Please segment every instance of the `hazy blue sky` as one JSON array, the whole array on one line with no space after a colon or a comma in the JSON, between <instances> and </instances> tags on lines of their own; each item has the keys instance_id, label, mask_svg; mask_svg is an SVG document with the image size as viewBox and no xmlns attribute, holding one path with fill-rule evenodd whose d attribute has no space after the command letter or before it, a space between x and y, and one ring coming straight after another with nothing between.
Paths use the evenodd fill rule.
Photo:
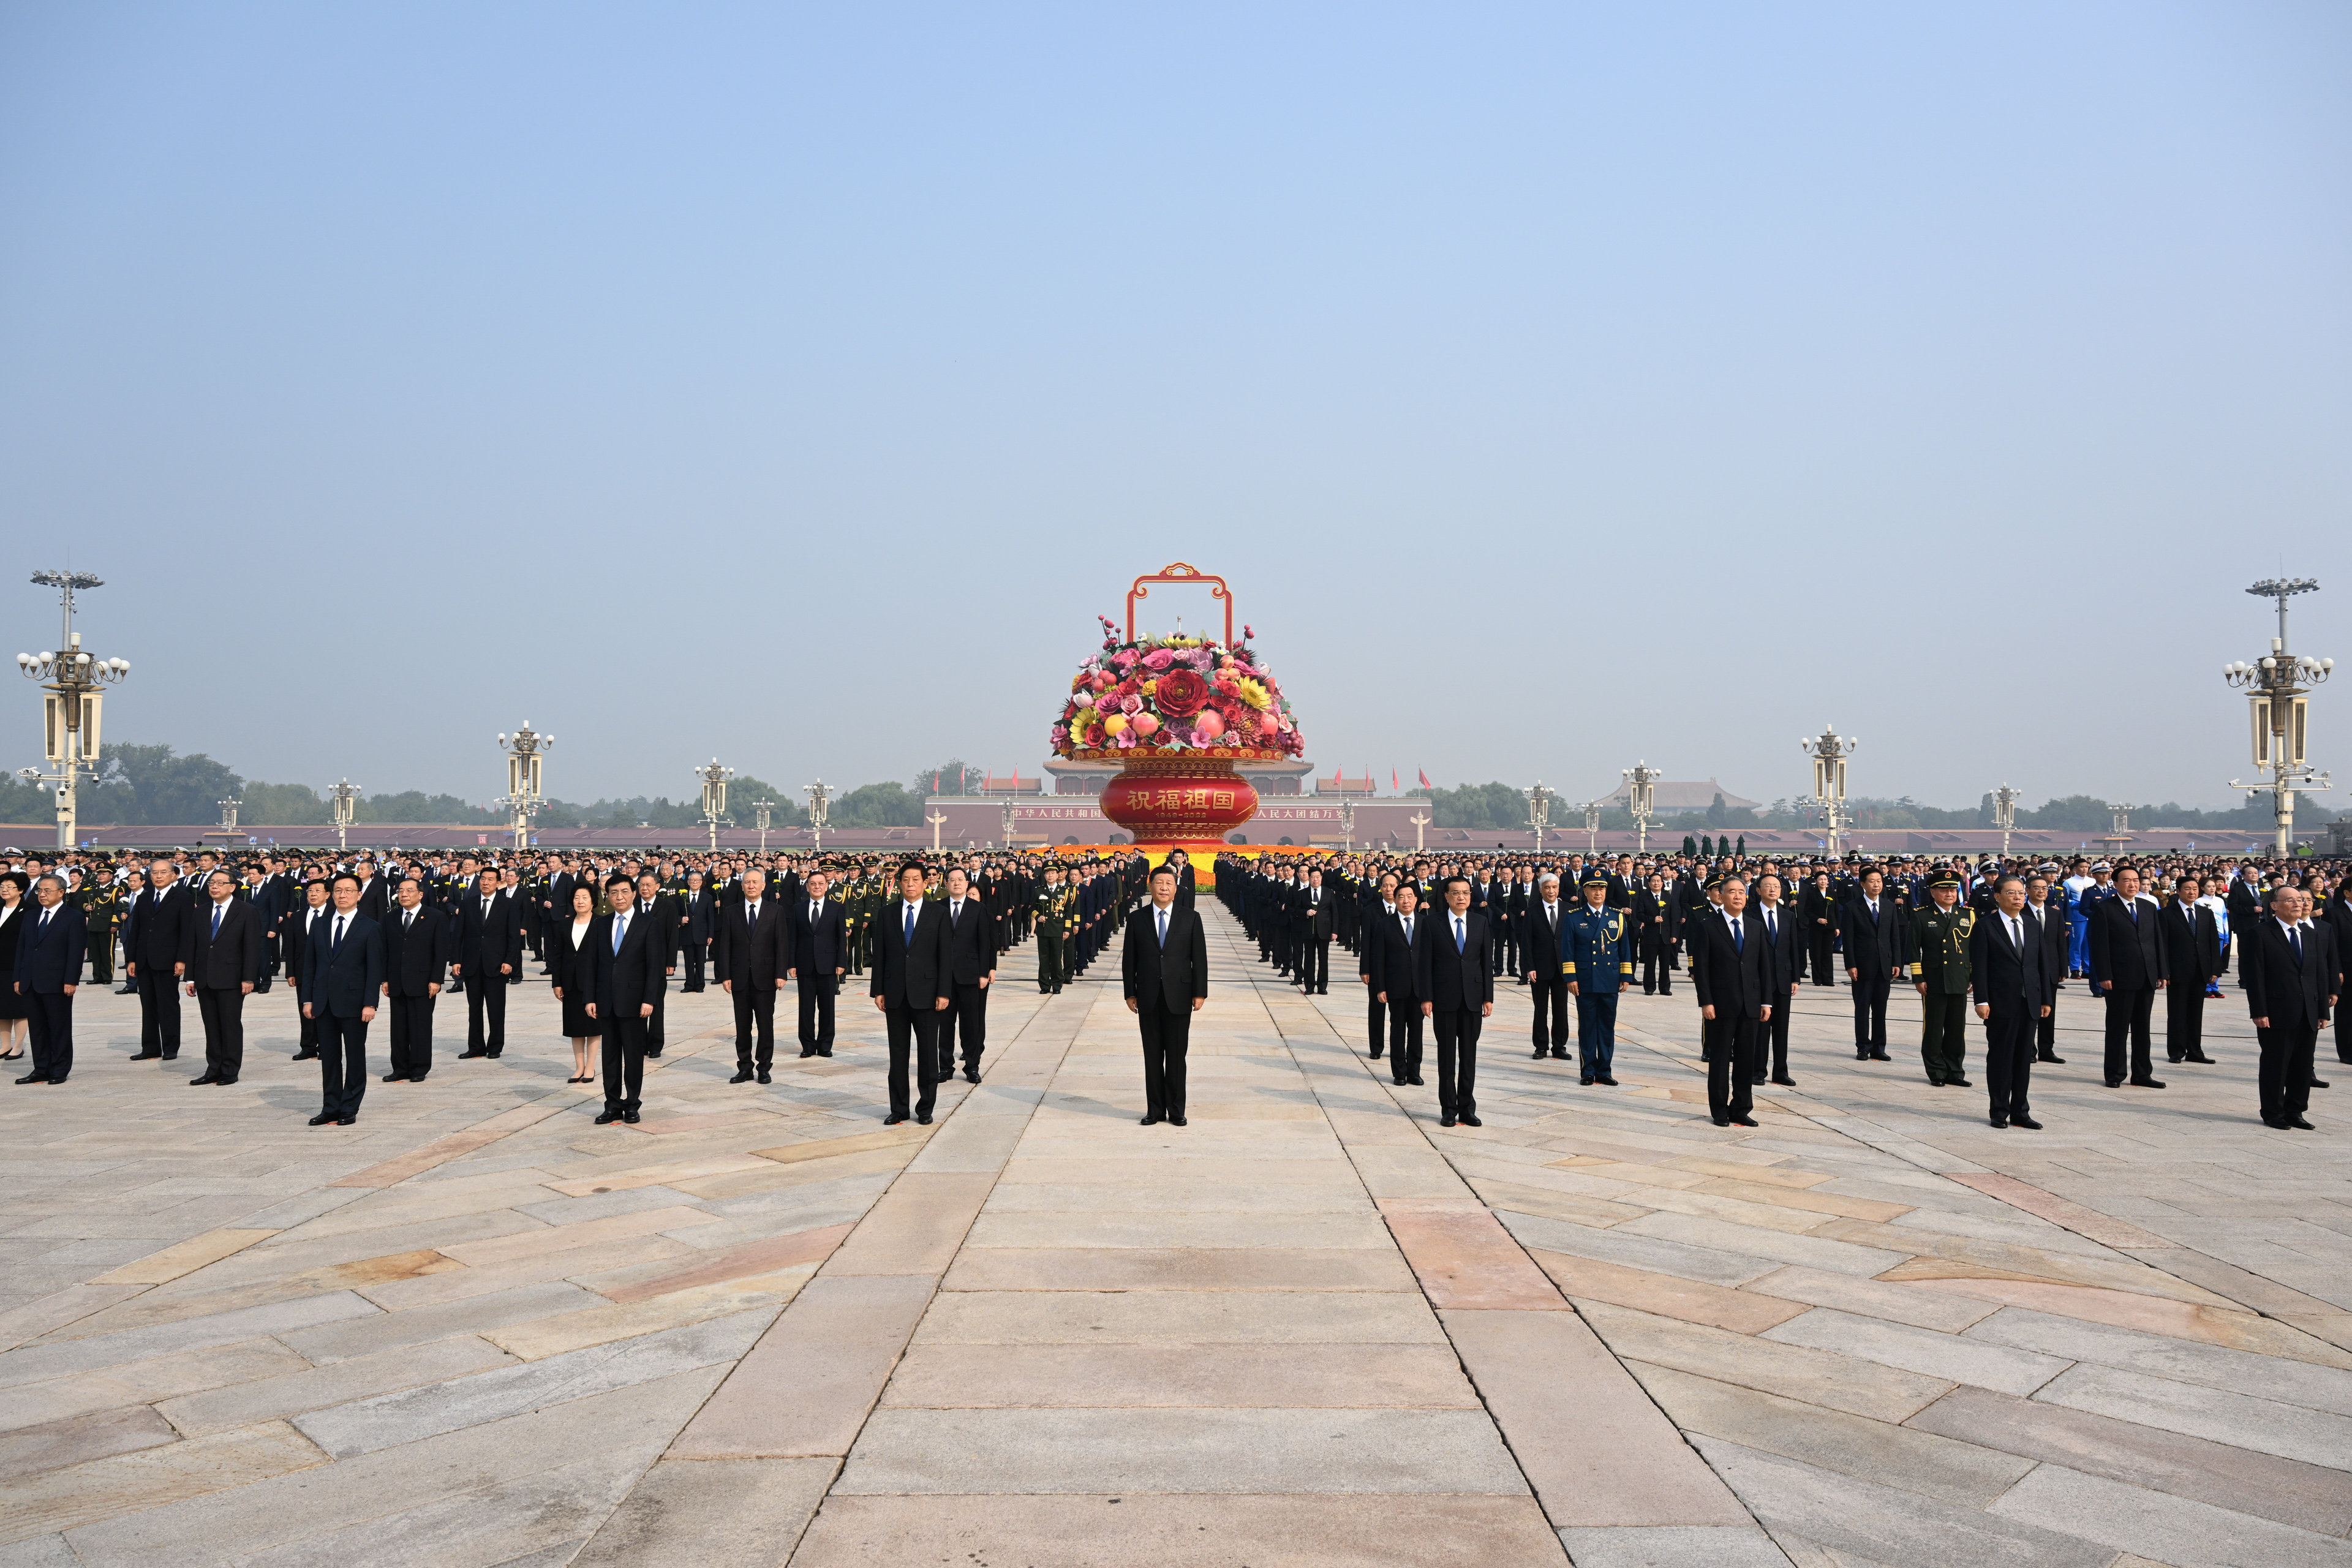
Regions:
<instances>
[{"instance_id":1,"label":"hazy blue sky","mask_svg":"<svg viewBox=\"0 0 2352 1568\"><path fill-rule=\"evenodd\" d=\"M2352 6L2315 4L1016 6L64 5L0 8L0 604L18 647L55 643L51 599L24 576L68 560L109 580L85 602L88 646L137 666L109 713L111 736L208 751L252 776L494 795L505 781L491 735L526 718L554 733L553 794L681 793L711 753L779 784L904 776L948 753L1032 772L1067 675L1132 575L1181 557L1229 576L1321 764L1601 790L1638 757L1766 799L1805 787L1795 737L1829 721L1863 736L1853 788L1959 805L1995 783L2219 805L2246 769L2243 705L2217 671L2262 650L2270 617L2242 586L2283 567L2327 584L2300 604L2298 647L2352 659L2345 533L2352 486ZM2314 760L2352 775L2352 688L2317 705ZM35 760L37 694L23 682L0 713L1 762Z\"/></svg>"}]
</instances>

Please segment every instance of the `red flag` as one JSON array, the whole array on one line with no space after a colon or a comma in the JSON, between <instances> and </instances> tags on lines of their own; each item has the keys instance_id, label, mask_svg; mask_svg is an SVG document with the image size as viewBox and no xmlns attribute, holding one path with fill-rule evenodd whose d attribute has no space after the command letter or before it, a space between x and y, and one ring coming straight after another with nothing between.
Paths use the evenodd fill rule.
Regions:
<instances>
[{"instance_id":1,"label":"red flag","mask_svg":"<svg viewBox=\"0 0 2352 1568\"><path fill-rule=\"evenodd\" d=\"M1424 770L1419 772L1419 777L1421 787L1427 788L1433 788Z\"/></svg>"},{"instance_id":2,"label":"red flag","mask_svg":"<svg viewBox=\"0 0 2352 1568\"><path fill-rule=\"evenodd\" d=\"M940 782L940 774L939 771L935 771L932 789L931 793L935 795L939 794Z\"/></svg>"},{"instance_id":3,"label":"red flag","mask_svg":"<svg viewBox=\"0 0 2352 1568\"><path fill-rule=\"evenodd\" d=\"M1392 790L1401 793L1401 781L1396 771L1392 767Z\"/></svg>"}]
</instances>

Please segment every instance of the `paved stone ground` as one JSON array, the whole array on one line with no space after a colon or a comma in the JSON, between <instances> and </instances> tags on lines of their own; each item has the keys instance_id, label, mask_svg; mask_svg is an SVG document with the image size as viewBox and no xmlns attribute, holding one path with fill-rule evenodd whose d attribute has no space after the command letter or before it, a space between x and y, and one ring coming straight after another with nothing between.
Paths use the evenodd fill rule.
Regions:
<instances>
[{"instance_id":1,"label":"paved stone ground","mask_svg":"<svg viewBox=\"0 0 2352 1568\"><path fill-rule=\"evenodd\" d=\"M938 1126L883 1130L880 1031L845 997L844 1055L737 1088L724 996L676 997L640 1127L594 1129L541 984L519 988L500 1063L443 1061L425 1086L372 1086L357 1128L311 1130L312 1064L291 1064L292 1004L282 988L254 1005L245 1081L227 1090L186 1088L198 1057L134 1066L135 1002L85 992L83 1067L64 1089L0 1088L10 1195L0 1248L0 1563L433 1563L1496 1564L2352 1564L2352 1155L2323 1091L2316 1133L2273 1133L2252 1120L2252 1043L2234 996L2208 1013L2217 1068L2166 1069L2167 1091L2102 1089L2095 1031L2061 1029L2069 1065L2036 1074L2041 1134L1988 1129L1980 1090L1930 1089L1914 1064L1856 1064L1842 993L1802 997L1795 1074L1746 1131L1706 1121L1689 996L1626 1000L1616 1090L1579 1088L1570 1063L1528 1061L1524 993L1507 987L1483 1050L1482 1130L1437 1128L1433 1090L1396 1090L1364 1056L1359 988L1311 1000L1280 985L1209 905L1216 986L1194 1030L1191 1127L1142 1129L1133 1026L1109 984L1000 992L985 1083L947 1089ZM2079 984L2062 995L2061 1026L2093 1022Z\"/></svg>"}]
</instances>

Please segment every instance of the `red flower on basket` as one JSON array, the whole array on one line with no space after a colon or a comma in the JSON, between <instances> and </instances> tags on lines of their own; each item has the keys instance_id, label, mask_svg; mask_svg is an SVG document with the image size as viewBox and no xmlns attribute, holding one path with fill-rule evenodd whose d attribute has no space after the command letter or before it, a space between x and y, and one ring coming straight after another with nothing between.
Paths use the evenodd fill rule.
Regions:
<instances>
[{"instance_id":1,"label":"red flower on basket","mask_svg":"<svg viewBox=\"0 0 2352 1568\"><path fill-rule=\"evenodd\" d=\"M1172 717L1188 717L1198 712L1208 699L1208 684L1200 675L1188 668L1175 668L1157 678L1153 703L1161 714Z\"/></svg>"}]
</instances>

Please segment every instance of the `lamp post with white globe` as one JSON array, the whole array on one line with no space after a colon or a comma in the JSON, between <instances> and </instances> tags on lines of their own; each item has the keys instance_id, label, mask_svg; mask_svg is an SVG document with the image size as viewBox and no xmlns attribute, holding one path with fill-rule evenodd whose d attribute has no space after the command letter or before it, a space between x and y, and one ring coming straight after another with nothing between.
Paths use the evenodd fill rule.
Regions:
<instances>
[{"instance_id":1,"label":"lamp post with white globe","mask_svg":"<svg viewBox=\"0 0 2352 1568\"><path fill-rule=\"evenodd\" d=\"M2267 790L2273 795L2274 853L2281 858L2291 856L2294 799L2298 791L2323 791L2333 787L2329 773L2311 771L2305 757L2307 690L2326 680L2332 671L2333 658L2314 659L2291 654L2286 646L2288 598L2318 589L2312 579L2271 579L2251 585L2246 593L2276 600L2278 632L2268 653L2256 663L2234 662L2223 668L2224 681L2249 693L2253 761L2257 769L2270 773L2269 781L2249 784L2232 780L2230 786L2253 794Z\"/></svg>"},{"instance_id":2,"label":"lamp post with white globe","mask_svg":"<svg viewBox=\"0 0 2352 1568\"><path fill-rule=\"evenodd\" d=\"M1812 799L1823 809L1825 826L1825 851L1833 860L1840 852L1840 837L1849 826L1845 813L1846 784L1846 760L1858 747L1858 738L1839 736L1832 726L1826 726L1820 736L1801 739L1801 748L1811 756L1812 766Z\"/></svg>"},{"instance_id":3,"label":"lamp post with white globe","mask_svg":"<svg viewBox=\"0 0 2352 1568\"><path fill-rule=\"evenodd\" d=\"M509 774L508 793L495 804L509 811L516 848L529 847L532 823L543 803L542 753L553 744L552 734L541 735L532 731L527 720L511 737L500 731L496 739L507 755Z\"/></svg>"},{"instance_id":4,"label":"lamp post with white globe","mask_svg":"<svg viewBox=\"0 0 2352 1568\"><path fill-rule=\"evenodd\" d=\"M60 589L64 633L62 645L58 650L18 655L16 662L25 677L44 683L46 757L55 770L47 773L28 766L18 773L27 783L48 785L56 793L57 847L64 851L76 846L79 777L85 772L95 773L100 761L102 685L121 680L131 669L127 659L98 659L80 648L80 635L72 628L76 590L103 585L101 580L88 574L43 571L32 575L33 584Z\"/></svg>"}]
</instances>

